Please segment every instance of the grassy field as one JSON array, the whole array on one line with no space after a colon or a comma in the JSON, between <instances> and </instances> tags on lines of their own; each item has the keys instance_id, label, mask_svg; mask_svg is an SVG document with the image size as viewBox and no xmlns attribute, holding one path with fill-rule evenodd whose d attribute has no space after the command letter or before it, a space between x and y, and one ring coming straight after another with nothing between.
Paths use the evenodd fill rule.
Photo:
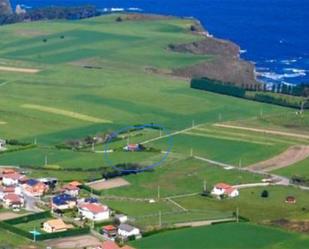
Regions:
<instances>
[{"instance_id":1,"label":"grassy field","mask_svg":"<svg viewBox=\"0 0 309 249\"><path fill-rule=\"evenodd\" d=\"M246 223L241 223L237 224L224 224L205 227L191 228L167 232L155 235L131 242L132 245L138 249L185 249L189 248L196 249L247 249L283 249L306 248L309 246L309 238L308 236L285 232L281 230L262 226L258 226Z\"/></svg>"},{"instance_id":2,"label":"grassy field","mask_svg":"<svg viewBox=\"0 0 309 249\"><path fill-rule=\"evenodd\" d=\"M304 160L288 167L276 170L273 173L289 177L296 176L302 176L308 178L309 178L309 169L308 171L309 165L309 158L308 158Z\"/></svg>"}]
</instances>

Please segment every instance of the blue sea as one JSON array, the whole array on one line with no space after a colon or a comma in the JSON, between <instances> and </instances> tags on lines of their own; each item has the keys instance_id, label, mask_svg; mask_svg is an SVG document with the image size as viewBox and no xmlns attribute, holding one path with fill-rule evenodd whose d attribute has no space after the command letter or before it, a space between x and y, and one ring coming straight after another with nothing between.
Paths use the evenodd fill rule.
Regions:
<instances>
[{"instance_id":1,"label":"blue sea","mask_svg":"<svg viewBox=\"0 0 309 249\"><path fill-rule=\"evenodd\" d=\"M309 0L100 0L12 0L12 5L21 4L28 7L37 7L53 5L64 5L68 6L90 4L96 5L99 8L109 11L136 11L148 13L168 14L172 15L198 18L209 32L215 36L233 41L241 46L242 52L242 58L249 60L255 63L260 79L267 82L300 83L309 83Z\"/></svg>"}]
</instances>

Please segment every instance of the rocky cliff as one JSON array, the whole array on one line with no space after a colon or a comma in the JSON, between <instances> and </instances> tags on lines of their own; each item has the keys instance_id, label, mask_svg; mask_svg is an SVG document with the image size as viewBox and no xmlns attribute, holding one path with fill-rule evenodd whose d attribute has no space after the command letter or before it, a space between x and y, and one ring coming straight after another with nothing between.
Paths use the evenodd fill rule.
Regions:
<instances>
[{"instance_id":1,"label":"rocky cliff","mask_svg":"<svg viewBox=\"0 0 309 249\"><path fill-rule=\"evenodd\" d=\"M12 8L10 2L10 0L0 0L0 15L3 15L12 14Z\"/></svg>"}]
</instances>

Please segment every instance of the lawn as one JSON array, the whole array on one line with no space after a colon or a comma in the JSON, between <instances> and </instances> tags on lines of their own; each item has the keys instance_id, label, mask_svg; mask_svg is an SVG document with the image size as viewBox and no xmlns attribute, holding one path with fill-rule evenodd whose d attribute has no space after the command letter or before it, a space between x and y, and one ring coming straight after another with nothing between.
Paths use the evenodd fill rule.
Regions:
<instances>
[{"instance_id":1,"label":"lawn","mask_svg":"<svg viewBox=\"0 0 309 249\"><path fill-rule=\"evenodd\" d=\"M304 177L309 178L309 169L308 171L309 165L309 158L306 159L288 167L283 168L273 171L273 173L281 175L288 177L296 176L300 176Z\"/></svg>"},{"instance_id":2,"label":"lawn","mask_svg":"<svg viewBox=\"0 0 309 249\"><path fill-rule=\"evenodd\" d=\"M194 249L249 249L284 249L305 248L309 248L309 238L308 236L285 232L277 229L245 223L231 223L204 227L191 228L176 230L154 235L132 242L130 244L138 249L185 249L189 248Z\"/></svg>"}]
</instances>

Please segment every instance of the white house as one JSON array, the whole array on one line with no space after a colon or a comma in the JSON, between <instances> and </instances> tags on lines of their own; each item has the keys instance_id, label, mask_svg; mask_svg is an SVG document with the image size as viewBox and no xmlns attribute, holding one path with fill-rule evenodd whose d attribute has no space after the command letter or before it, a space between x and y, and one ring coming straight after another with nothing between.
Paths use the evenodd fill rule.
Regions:
<instances>
[{"instance_id":1,"label":"white house","mask_svg":"<svg viewBox=\"0 0 309 249\"><path fill-rule=\"evenodd\" d=\"M232 198L239 196L239 192L238 189L237 189L232 186L225 183L219 183L215 185L211 193L213 195L218 197L225 196Z\"/></svg>"},{"instance_id":2,"label":"white house","mask_svg":"<svg viewBox=\"0 0 309 249\"><path fill-rule=\"evenodd\" d=\"M19 208L23 207L24 203L24 199L21 197L15 194L6 194L3 198L3 203L6 208L11 208L9 207L15 208Z\"/></svg>"},{"instance_id":3,"label":"white house","mask_svg":"<svg viewBox=\"0 0 309 249\"><path fill-rule=\"evenodd\" d=\"M5 148L6 142L4 139L0 139L0 151L3 150L7 149Z\"/></svg>"},{"instance_id":4,"label":"white house","mask_svg":"<svg viewBox=\"0 0 309 249\"><path fill-rule=\"evenodd\" d=\"M22 175L17 172L14 173L4 174L2 180L2 184L5 186L13 186L18 184L20 179L23 177Z\"/></svg>"},{"instance_id":5,"label":"white house","mask_svg":"<svg viewBox=\"0 0 309 249\"><path fill-rule=\"evenodd\" d=\"M22 189L21 191L21 187L17 186L7 187L2 187L1 185L0 190L0 200L3 200L4 196L8 194L12 194L21 195Z\"/></svg>"},{"instance_id":6,"label":"white house","mask_svg":"<svg viewBox=\"0 0 309 249\"><path fill-rule=\"evenodd\" d=\"M115 217L116 222L120 223L118 224L125 223L128 221L128 217L126 215L122 214L116 214Z\"/></svg>"},{"instance_id":7,"label":"white house","mask_svg":"<svg viewBox=\"0 0 309 249\"><path fill-rule=\"evenodd\" d=\"M81 205L80 205L78 209L80 214L84 217L82 218L86 218L93 221L101 221L108 220L110 217L110 211L108 207L104 205L97 203L86 203Z\"/></svg>"},{"instance_id":8,"label":"white house","mask_svg":"<svg viewBox=\"0 0 309 249\"><path fill-rule=\"evenodd\" d=\"M74 185L68 184L62 187L62 192L64 192L64 193L74 197L77 197L79 195L80 189L79 187Z\"/></svg>"},{"instance_id":9,"label":"white house","mask_svg":"<svg viewBox=\"0 0 309 249\"><path fill-rule=\"evenodd\" d=\"M136 236L140 236L140 231L139 229L128 224L120 224L118 228L118 234L123 237L128 238L126 237Z\"/></svg>"}]
</instances>

